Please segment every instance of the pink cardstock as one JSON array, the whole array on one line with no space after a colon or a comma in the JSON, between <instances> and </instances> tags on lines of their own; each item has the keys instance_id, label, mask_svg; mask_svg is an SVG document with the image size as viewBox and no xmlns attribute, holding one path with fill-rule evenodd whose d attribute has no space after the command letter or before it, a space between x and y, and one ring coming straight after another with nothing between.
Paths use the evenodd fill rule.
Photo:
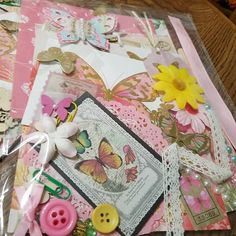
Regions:
<instances>
[{"instance_id":1,"label":"pink cardstock","mask_svg":"<svg viewBox=\"0 0 236 236\"><path fill-rule=\"evenodd\" d=\"M17 45L17 53L16 58L14 82L12 98L12 108L11 113L14 118L22 118L24 113L28 98L29 93L32 86L32 80L34 76L35 69L35 62L33 61L35 33L35 28L37 24L42 24L48 22L47 16L43 12L44 9L49 8L59 9L65 11L70 14L76 18L90 19L94 16L92 10L57 3L49 2L45 0L23 0L21 4L21 14L25 21L20 26ZM118 23L118 31L124 33L132 33L143 34L142 30L134 17L128 16L116 15Z\"/></svg>"}]
</instances>

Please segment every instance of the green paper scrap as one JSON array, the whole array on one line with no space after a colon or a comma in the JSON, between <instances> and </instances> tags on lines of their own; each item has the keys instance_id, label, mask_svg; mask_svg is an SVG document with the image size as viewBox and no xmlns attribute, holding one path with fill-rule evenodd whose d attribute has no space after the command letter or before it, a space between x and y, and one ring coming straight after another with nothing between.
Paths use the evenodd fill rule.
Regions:
<instances>
[{"instance_id":1,"label":"green paper scrap","mask_svg":"<svg viewBox=\"0 0 236 236\"><path fill-rule=\"evenodd\" d=\"M0 2L1 5L14 6L20 6L21 2L21 0L3 0L3 2Z\"/></svg>"}]
</instances>

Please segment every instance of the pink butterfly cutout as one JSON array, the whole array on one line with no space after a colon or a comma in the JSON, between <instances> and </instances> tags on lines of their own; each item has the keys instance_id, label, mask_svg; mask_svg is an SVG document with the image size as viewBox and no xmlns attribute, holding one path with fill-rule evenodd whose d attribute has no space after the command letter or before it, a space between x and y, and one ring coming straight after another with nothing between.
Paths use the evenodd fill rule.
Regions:
<instances>
[{"instance_id":1,"label":"pink butterfly cutout","mask_svg":"<svg viewBox=\"0 0 236 236\"><path fill-rule=\"evenodd\" d=\"M193 211L194 212L198 214L202 212L204 208L205 209L210 209L211 207L211 200L209 195L207 191L206 190L202 190L199 195L200 196L196 197L189 195L185 195L184 197L186 201L189 206Z\"/></svg>"},{"instance_id":2,"label":"pink butterfly cutout","mask_svg":"<svg viewBox=\"0 0 236 236\"><path fill-rule=\"evenodd\" d=\"M133 151L129 145L125 145L123 148L123 150L125 154L125 161L126 165L127 165L134 162L136 158L136 157Z\"/></svg>"},{"instance_id":3,"label":"pink butterfly cutout","mask_svg":"<svg viewBox=\"0 0 236 236\"><path fill-rule=\"evenodd\" d=\"M180 181L180 185L183 190L187 192L189 191L191 186L200 187L201 184L199 180L195 178L193 177L195 176L190 175L192 176L181 176Z\"/></svg>"},{"instance_id":4,"label":"pink butterfly cutout","mask_svg":"<svg viewBox=\"0 0 236 236\"><path fill-rule=\"evenodd\" d=\"M41 103L43 106L42 110L43 114L47 113L50 117L54 112L57 114L61 121L65 121L65 120L67 116L67 112L66 108L69 108L73 100L70 98L66 98L61 100L59 103L55 104L53 100L48 96L46 95L42 95L41 98Z\"/></svg>"}]
</instances>

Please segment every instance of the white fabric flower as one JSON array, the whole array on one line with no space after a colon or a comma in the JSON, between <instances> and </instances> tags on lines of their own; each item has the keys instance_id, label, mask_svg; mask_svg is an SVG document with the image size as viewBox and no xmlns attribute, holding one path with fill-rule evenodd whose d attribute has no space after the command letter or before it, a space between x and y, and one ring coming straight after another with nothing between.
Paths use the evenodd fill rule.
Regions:
<instances>
[{"instance_id":1,"label":"white fabric flower","mask_svg":"<svg viewBox=\"0 0 236 236\"><path fill-rule=\"evenodd\" d=\"M57 151L64 156L71 158L75 156L77 152L75 147L71 141L68 138L76 134L79 129L78 124L71 122L64 123L57 127L56 126L56 122L54 118L48 116L48 115L44 114L41 120L35 124L35 128L39 131L32 133L28 136L28 139L34 139L33 143L41 144L40 152L38 157L40 162L45 165L52 159L56 151Z\"/></svg>"}]
</instances>

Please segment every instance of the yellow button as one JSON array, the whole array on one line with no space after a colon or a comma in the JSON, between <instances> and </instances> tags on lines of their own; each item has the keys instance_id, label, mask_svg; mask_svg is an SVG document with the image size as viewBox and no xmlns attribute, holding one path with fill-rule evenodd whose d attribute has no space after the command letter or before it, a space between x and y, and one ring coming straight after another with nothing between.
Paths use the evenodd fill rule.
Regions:
<instances>
[{"instance_id":1,"label":"yellow button","mask_svg":"<svg viewBox=\"0 0 236 236\"><path fill-rule=\"evenodd\" d=\"M119 216L117 210L112 205L108 204L101 204L96 207L92 213L92 223L95 229L99 232L104 234L113 232L117 227L119 223Z\"/></svg>"}]
</instances>

